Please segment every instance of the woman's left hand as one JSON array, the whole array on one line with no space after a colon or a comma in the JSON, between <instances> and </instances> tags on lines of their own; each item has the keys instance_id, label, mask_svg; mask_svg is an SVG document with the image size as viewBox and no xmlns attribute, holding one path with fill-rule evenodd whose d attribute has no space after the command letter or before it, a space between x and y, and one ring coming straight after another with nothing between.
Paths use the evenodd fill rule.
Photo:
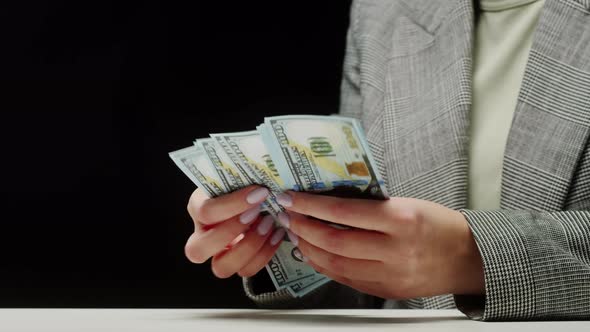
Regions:
<instances>
[{"instance_id":1,"label":"woman's left hand","mask_svg":"<svg viewBox=\"0 0 590 332\"><path fill-rule=\"evenodd\" d=\"M403 299L448 294L484 294L484 278L482 260L466 220L461 213L432 202L409 198L394 198L384 201L340 198L295 192L289 192L279 195L279 203L287 209L289 213L280 215L281 222L290 229L292 239L313 268L332 279L365 293L385 298ZM353 227L348 229L338 229L313 218Z\"/></svg>"}]
</instances>

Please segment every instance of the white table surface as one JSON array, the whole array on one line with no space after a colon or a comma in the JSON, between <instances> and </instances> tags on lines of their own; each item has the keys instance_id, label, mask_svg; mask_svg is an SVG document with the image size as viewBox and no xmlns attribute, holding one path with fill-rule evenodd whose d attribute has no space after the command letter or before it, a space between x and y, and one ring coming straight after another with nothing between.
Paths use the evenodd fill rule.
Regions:
<instances>
[{"instance_id":1,"label":"white table surface","mask_svg":"<svg viewBox=\"0 0 590 332\"><path fill-rule=\"evenodd\" d=\"M590 331L590 322L512 322L486 323L471 321L455 310L299 310L295 311L281 310L270 310L179 309L0 309L0 331L14 332L23 331L57 331L62 332L79 331L158 331L167 332L188 331L192 332L211 331L217 332L228 331L236 332L291 331L311 330L316 331L502 331L537 332L552 331L565 332Z\"/></svg>"}]
</instances>

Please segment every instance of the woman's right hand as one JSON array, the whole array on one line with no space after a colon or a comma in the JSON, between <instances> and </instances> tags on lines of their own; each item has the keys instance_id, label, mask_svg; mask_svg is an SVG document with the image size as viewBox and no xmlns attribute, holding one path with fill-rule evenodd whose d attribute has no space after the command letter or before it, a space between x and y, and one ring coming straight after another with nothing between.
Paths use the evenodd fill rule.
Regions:
<instances>
[{"instance_id":1,"label":"woman's right hand","mask_svg":"<svg viewBox=\"0 0 590 332\"><path fill-rule=\"evenodd\" d=\"M227 278L235 274L245 277L253 276L267 264L274 254L285 234L282 228L274 230L274 219L270 216L260 217L260 204L267 198L269 193L268 189L258 186L251 186L216 198L208 198L199 188L192 194L187 207L188 211L194 222L195 230L188 240L185 246L185 254L191 262L199 264L206 262L209 258L213 257L211 266L214 275L220 278Z\"/></svg>"}]
</instances>

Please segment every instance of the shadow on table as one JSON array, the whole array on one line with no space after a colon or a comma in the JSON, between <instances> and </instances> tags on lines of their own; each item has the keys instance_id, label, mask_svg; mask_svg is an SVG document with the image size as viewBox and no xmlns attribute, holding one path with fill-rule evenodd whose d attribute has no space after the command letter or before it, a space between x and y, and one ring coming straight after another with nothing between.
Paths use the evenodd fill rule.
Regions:
<instances>
[{"instance_id":1,"label":"shadow on table","mask_svg":"<svg viewBox=\"0 0 590 332\"><path fill-rule=\"evenodd\" d=\"M339 325L362 324L413 324L451 321L468 320L468 318L459 316L453 317L378 317L354 314L347 315L329 314L323 314L319 313L313 314L297 313L297 311L286 311L277 310L273 311L259 311L216 313L206 313L192 315L196 319L211 319L242 320L268 322L274 321L279 322L296 322L299 324L308 324L317 326L319 324Z\"/></svg>"}]
</instances>

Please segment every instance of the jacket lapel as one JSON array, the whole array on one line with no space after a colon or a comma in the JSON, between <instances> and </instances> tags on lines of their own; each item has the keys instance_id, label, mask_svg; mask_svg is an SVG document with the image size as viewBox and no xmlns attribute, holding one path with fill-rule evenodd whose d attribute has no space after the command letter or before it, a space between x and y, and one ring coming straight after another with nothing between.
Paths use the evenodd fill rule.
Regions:
<instances>
[{"instance_id":1,"label":"jacket lapel","mask_svg":"<svg viewBox=\"0 0 590 332\"><path fill-rule=\"evenodd\" d=\"M468 0L442 1L421 0L407 0L402 2L406 9L394 28L391 55L387 68L383 123L384 140L383 144L388 160L387 174L390 194L394 196L405 196L431 200L453 208L464 208L467 200L468 133L469 111L471 106L472 44L474 17L472 2Z\"/></svg>"},{"instance_id":2,"label":"jacket lapel","mask_svg":"<svg viewBox=\"0 0 590 332\"><path fill-rule=\"evenodd\" d=\"M565 208L567 204L566 200L571 181L590 133L590 0L546 0L535 34L509 136L504 159L501 207L505 209L521 209L545 211L558 210Z\"/></svg>"}]
</instances>

